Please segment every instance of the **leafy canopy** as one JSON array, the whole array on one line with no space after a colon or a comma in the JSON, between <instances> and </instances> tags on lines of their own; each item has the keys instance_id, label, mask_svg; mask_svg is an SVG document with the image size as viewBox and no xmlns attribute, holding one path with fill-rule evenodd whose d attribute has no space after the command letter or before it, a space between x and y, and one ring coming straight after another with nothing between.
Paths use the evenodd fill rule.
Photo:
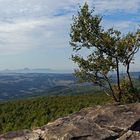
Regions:
<instances>
[{"instance_id":1,"label":"leafy canopy","mask_svg":"<svg viewBox=\"0 0 140 140\"><path fill-rule=\"evenodd\" d=\"M72 60L79 65L79 69L75 70L75 72L76 76L80 78L82 82L83 81L93 82L95 84L99 85L113 97L115 101L120 102L121 102L122 97L123 95L121 87L120 68L120 64L124 66L126 70L131 88L135 89L134 88L130 74L130 65L133 61L134 59L134 55L138 52L140 44L140 34L139 30L135 33L129 33L125 35L124 35L119 31L112 28L105 30L104 29L101 25L102 18L98 15L94 15L94 9L89 11L89 7L87 3L85 3L83 7L80 7L80 11L78 11L78 15L73 17L73 23L71 26L70 36L71 38L70 44L73 48L75 55L72 55ZM116 72L117 81L116 85L118 90L117 95L113 89L112 80L110 77L110 72ZM88 54L85 58L85 56L79 55L80 50L84 49L82 48L86 49L90 50L89 56Z\"/></svg>"}]
</instances>

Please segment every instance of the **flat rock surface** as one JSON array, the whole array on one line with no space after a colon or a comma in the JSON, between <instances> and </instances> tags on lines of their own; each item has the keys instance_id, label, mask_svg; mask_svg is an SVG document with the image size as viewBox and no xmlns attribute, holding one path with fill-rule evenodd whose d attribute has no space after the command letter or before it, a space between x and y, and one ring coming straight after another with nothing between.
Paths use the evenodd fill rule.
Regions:
<instances>
[{"instance_id":1,"label":"flat rock surface","mask_svg":"<svg viewBox=\"0 0 140 140\"><path fill-rule=\"evenodd\" d=\"M39 140L39 134L37 133L31 132L33 131L25 130L20 130L22 131L10 132L9 132L5 134L0 136L0 140Z\"/></svg>"},{"instance_id":2,"label":"flat rock surface","mask_svg":"<svg viewBox=\"0 0 140 140\"><path fill-rule=\"evenodd\" d=\"M135 103L137 104L121 105L109 105L92 107L83 109L80 111L76 113L70 115L66 117L60 118L53 122L49 123L46 125L36 129L32 130L33 131L26 130L14 132L10 132L6 134L4 134L0 136L0 140L140 140L140 103Z\"/></svg>"}]
</instances>

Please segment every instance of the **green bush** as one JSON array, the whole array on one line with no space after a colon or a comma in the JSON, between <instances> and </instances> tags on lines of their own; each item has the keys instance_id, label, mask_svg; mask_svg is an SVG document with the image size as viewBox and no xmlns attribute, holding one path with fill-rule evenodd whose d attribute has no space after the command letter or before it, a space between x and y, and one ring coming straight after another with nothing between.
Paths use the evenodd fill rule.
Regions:
<instances>
[{"instance_id":1,"label":"green bush","mask_svg":"<svg viewBox=\"0 0 140 140\"><path fill-rule=\"evenodd\" d=\"M137 88L131 86L129 80L125 78L126 79L122 79L121 82L120 87L121 85L122 98L121 103L124 103L122 104L127 103L131 103L140 102L140 94L138 92ZM118 96L119 90L118 91L117 86L114 85L114 90L116 95Z\"/></svg>"}]
</instances>

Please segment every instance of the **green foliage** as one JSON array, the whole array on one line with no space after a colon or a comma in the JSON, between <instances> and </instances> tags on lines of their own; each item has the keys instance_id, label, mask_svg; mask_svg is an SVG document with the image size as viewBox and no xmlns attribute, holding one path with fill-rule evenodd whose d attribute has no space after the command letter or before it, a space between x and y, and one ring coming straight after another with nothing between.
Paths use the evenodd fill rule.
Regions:
<instances>
[{"instance_id":1,"label":"green foliage","mask_svg":"<svg viewBox=\"0 0 140 140\"><path fill-rule=\"evenodd\" d=\"M9 131L24 129L29 129L47 124L50 121L56 120L55 119L80 110L81 108L86 107L92 106L100 104L104 104L110 102L111 102L110 98L106 95L99 93L95 94L88 94L77 96L64 96L44 97L31 99L14 101L2 103L0 103L0 133L3 133Z\"/></svg>"},{"instance_id":2,"label":"green foliage","mask_svg":"<svg viewBox=\"0 0 140 140\"><path fill-rule=\"evenodd\" d=\"M135 53L137 53L139 49L140 45L140 31L138 30L134 33L129 33L125 35L122 35L120 31L109 28L108 30L104 30L104 29L101 25L102 18L98 15L94 15L94 9L90 10L88 5L86 2L80 9L77 16L74 16L73 20L73 24L71 26L70 36L71 38L70 44L76 54L72 55L72 60L77 64L79 68L75 70L75 72L76 76L80 78L82 82L85 81L92 82L102 87L113 97L116 102L121 102L122 98L121 82L120 73L120 69L122 64L126 69L127 77L128 75L130 85L133 90L134 88L130 74L130 65L132 62L134 58ZM116 72L117 81L116 85L118 90L118 96L116 96L112 86L112 82L109 74L113 71ZM82 49L90 49L89 54L86 56L79 55L79 51Z\"/></svg>"},{"instance_id":3,"label":"green foliage","mask_svg":"<svg viewBox=\"0 0 140 140\"><path fill-rule=\"evenodd\" d=\"M138 92L137 88L132 88L128 79L124 78L126 79L122 79L121 83L120 86L121 84L122 96L122 101L120 102L125 103L132 103L139 102L140 100L140 94ZM118 94L118 89L115 89L116 94Z\"/></svg>"}]
</instances>

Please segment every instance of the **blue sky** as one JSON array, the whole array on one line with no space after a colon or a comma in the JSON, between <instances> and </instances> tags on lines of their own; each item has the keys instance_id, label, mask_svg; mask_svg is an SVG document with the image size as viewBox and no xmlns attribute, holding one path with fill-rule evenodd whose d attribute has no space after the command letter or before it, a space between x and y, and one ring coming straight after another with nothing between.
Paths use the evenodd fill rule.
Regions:
<instances>
[{"instance_id":1,"label":"blue sky","mask_svg":"<svg viewBox=\"0 0 140 140\"><path fill-rule=\"evenodd\" d=\"M70 38L69 37L70 24L72 23L72 15L76 14L79 6L78 5L82 5L86 0L58 0L41 0L0 0L0 69L18 69L27 67L32 68L41 68L62 69L71 70L76 67L70 59L71 54L72 50L69 45ZM137 29L140 22L140 0L92 0L88 0L88 2L91 7L95 7L95 13L103 16L103 20L102 25L106 28L113 27L125 33L129 31L134 31ZM135 65L132 66L132 70L136 71L140 70L140 62L139 64L140 56L139 52L136 57Z\"/></svg>"}]
</instances>

